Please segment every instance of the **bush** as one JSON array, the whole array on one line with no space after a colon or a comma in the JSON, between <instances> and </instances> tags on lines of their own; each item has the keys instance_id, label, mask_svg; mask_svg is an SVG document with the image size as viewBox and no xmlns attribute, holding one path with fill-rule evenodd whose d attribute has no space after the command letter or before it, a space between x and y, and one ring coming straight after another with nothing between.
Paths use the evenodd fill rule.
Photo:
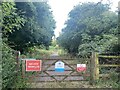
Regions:
<instances>
[{"instance_id":1,"label":"bush","mask_svg":"<svg viewBox=\"0 0 120 90\"><path fill-rule=\"evenodd\" d=\"M120 90L120 83L118 75L119 74L114 71L112 71L109 73L109 77L103 77L98 80L96 84L97 87L100 88L119 88Z\"/></svg>"},{"instance_id":2,"label":"bush","mask_svg":"<svg viewBox=\"0 0 120 90\"><path fill-rule=\"evenodd\" d=\"M2 45L2 88L5 88L3 89L8 88L22 88L26 87L25 82L26 81L22 79L21 74L20 72L22 71L17 72L16 69L16 62L14 52L14 50L13 50L4 43Z\"/></svg>"},{"instance_id":3,"label":"bush","mask_svg":"<svg viewBox=\"0 0 120 90\"><path fill-rule=\"evenodd\" d=\"M16 72L15 71L16 67L14 66L16 66L15 61L15 56L14 58L12 51L13 53L12 49L11 49L4 43L3 42L2 49L3 47L2 52L2 81L3 79L2 83L2 87L5 88L9 88L13 86L15 81Z\"/></svg>"}]
</instances>

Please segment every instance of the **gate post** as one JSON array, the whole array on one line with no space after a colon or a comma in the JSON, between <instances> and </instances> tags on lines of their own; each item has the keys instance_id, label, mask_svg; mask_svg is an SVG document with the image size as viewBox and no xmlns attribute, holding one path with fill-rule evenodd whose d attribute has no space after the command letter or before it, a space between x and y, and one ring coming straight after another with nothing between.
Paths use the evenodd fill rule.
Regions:
<instances>
[{"instance_id":1,"label":"gate post","mask_svg":"<svg viewBox=\"0 0 120 90\"><path fill-rule=\"evenodd\" d=\"M22 76L24 79L25 75L25 61L27 60L22 60Z\"/></svg>"},{"instance_id":2,"label":"gate post","mask_svg":"<svg viewBox=\"0 0 120 90\"><path fill-rule=\"evenodd\" d=\"M99 66L98 53L96 52L92 52L92 54L90 64L90 83L92 86L95 82L95 81L99 79Z\"/></svg>"},{"instance_id":3,"label":"gate post","mask_svg":"<svg viewBox=\"0 0 120 90\"><path fill-rule=\"evenodd\" d=\"M20 68L20 62L19 64L20 60L19 62L20 56L20 51L16 51L15 53L16 55L16 65L17 63L16 71L18 72Z\"/></svg>"}]
</instances>

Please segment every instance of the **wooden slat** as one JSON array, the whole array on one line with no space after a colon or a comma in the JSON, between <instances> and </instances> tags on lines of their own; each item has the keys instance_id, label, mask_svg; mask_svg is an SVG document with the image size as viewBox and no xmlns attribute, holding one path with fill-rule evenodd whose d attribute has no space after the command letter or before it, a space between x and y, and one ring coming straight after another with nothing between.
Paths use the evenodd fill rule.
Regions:
<instances>
[{"instance_id":1,"label":"wooden slat","mask_svg":"<svg viewBox=\"0 0 120 90\"><path fill-rule=\"evenodd\" d=\"M55 77L57 81L62 81L63 80L65 76L53 76Z\"/></svg>"},{"instance_id":2,"label":"wooden slat","mask_svg":"<svg viewBox=\"0 0 120 90\"><path fill-rule=\"evenodd\" d=\"M100 74L99 77L109 77L111 75L107 74Z\"/></svg>"},{"instance_id":3,"label":"wooden slat","mask_svg":"<svg viewBox=\"0 0 120 90\"><path fill-rule=\"evenodd\" d=\"M49 76L51 75L47 72L45 70L44 73L45 73ZM56 81L57 81L55 77L54 79L54 76L50 76Z\"/></svg>"},{"instance_id":4,"label":"wooden slat","mask_svg":"<svg viewBox=\"0 0 120 90\"><path fill-rule=\"evenodd\" d=\"M40 58L40 60L78 60L80 59L68 58L56 58L52 59L48 58ZM39 59L38 57L37 59Z\"/></svg>"},{"instance_id":5,"label":"wooden slat","mask_svg":"<svg viewBox=\"0 0 120 90\"><path fill-rule=\"evenodd\" d=\"M97 66L104 67L120 67L120 65L116 65L112 64L114 65L104 64L106 65L99 65Z\"/></svg>"},{"instance_id":6,"label":"wooden slat","mask_svg":"<svg viewBox=\"0 0 120 90\"><path fill-rule=\"evenodd\" d=\"M73 76L69 76L63 80L84 80L83 76L71 77Z\"/></svg>"},{"instance_id":7,"label":"wooden slat","mask_svg":"<svg viewBox=\"0 0 120 90\"><path fill-rule=\"evenodd\" d=\"M50 72L48 71L53 72L57 72L54 70L42 70L45 71L47 71ZM66 72L71 71L76 71L74 70L66 70L63 72L65 72L68 71Z\"/></svg>"},{"instance_id":8,"label":"wooden slat","mask_svg":"<svg viewBox=\"0 0 120 90\"><path fill-rule=\"evenodd\" d=\"M63 80L67 83L68 82L76 82L83 81L87 81L89 80L83 79L84 80L80 79L82 80L78 79L80 80L73 79L75 80ZM55 80L43 81L45 80L41 81L37 80L39 81L31 81L34 82L38 83L41 82L39 83L44 82L42 83L47 82L63 82L61 81L55 81Z\"/></svg>"},{"instance_id":9,"label":"wooden slat","mask_svg":"<svg viewBox=\"0 0 120 90\"><path fill-rule=\"evenodd\" d=\"M30 77L26 76L24 77L29 78L30 78L32 79L28 81L31 82L47 82L45 81L50 82L54 82L52 81L56 82L55 81L59 82L63 81L63 78L66 76L54 76L55 79L51 78L53 77L47 76L42 77L36 76L28 76ZM86 81L86 79L82 76L68 76L68 77L64 79L64 81Z\"/></svg>"},{"instance_id":10,"label":"wooden slat","mask_svg":"<svg viewBox=\"0 0 120 90\"><path fill-rule=\"evenodd\" d=\"M110 77L110 74L100 74L100 77ZM119 73L116 74L119 75Z\"/></svg>"},{"instance_id":11,"label":"wooden slat","mask_svg":"<svg viewBox=\"0 0 120 90\"><path fill-rule=\"evenodd\" d=\"M50 75L48 76L60 75L68 75L73 71L67 71L61 72L49 71L44 71L46 72Z\"/></svg>"},{"instance_id":12,"label":"wooden slat","mask_svg":"<svg viewBox=\"0 0 120 90\"><path fill-rule=\"evenodd\" d=\"M36 77L34 81L36 82L40 82L45 81L43 82L50 81L57 81L51 77Z\"/></svg>"},{"instance_id":13,"label":"wooden slat","mask_svg":"<svg viewBox=\"0 0 120 90\"><path fill-rule=\"evenodd\" d=\"M50 61L52 60L49 61L45 61L43 60L44 63L42 64L47 65L52 65L57 61L55 60Z\"/></svg>"},{"instance_id":14,"label":"wooden slat","mask_svg":"<svg viewBox=\"0 0 120 90\"><path fill-rule=\"evenodd\" d=\"M27 76L27 75L23 77L31 78L40 77L40 78L45 77L65 77L69 75L48 75L50 76L46 75L37 75ZM83 74L79 75L71 75L69 76L76 77L82 77L80 76L85 77L83 76L88 77L90 76L90 74L86 74L82 75Z\"/></svg>"},{"instance_id":15,"label":"wooden slat","mask_svg":"<svg viewBox=\"0 0 120 90\"><path fill-rule=\"evenodd\" d=\"M75 72L73 71L67 75L61 80L64 81L67 77L71 76L72 72L73 73Z\"/></svg>"},{"instance_id":16,"label":"wooden slat","mask_svg":"<svg viewBox=\"0 0 120 90\"><path fill-rule=\"evenodd\" d=\"M99 55L99 57L108 58L120 58L120 56L111 56Z\"/></svg>"},{"instance_id":17,"label":"wooden slat","mask_svg":"<svg viewBox=\"0 0 120 90\"><path fill-rule=\"evenodd\" d=\"M53 63L46 63L43 65L56 65ZM69 64L70 65L76 65L76 67L78 63L73 63L75 64ZM64 65L68 65L68 64L64 64Z\"/></svg>"}]
</instances>

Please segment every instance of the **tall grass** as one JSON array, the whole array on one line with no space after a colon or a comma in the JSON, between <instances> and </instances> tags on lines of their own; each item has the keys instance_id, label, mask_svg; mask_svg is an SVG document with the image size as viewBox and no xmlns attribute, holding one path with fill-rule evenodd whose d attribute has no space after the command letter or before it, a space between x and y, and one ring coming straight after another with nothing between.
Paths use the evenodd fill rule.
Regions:
<instances>
[{"instance_id":1,"label":"tall grass","mask_svg":"<svg viewBox=\"0 0 120 90\"><path fill-rule=\"evenodd\" d=\"M112 71L110 72L108 77L101 77L96 83L97 88L119 88L120 90L120 86L119 75L118 77L119 74L114 71Z\"/></svg>"}]
</instances>

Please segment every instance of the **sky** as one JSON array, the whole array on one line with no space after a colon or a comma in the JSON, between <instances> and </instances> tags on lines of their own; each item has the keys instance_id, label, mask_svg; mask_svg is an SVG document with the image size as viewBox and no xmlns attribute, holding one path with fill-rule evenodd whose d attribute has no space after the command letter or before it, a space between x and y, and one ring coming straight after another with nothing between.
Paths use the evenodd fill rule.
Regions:
<instances>
[{"instance_id":1,"label":"sky","mask_svg":"<svg viewBox=\"0 0 120 90\"><path fill-rule=\"evenodd\" d=\"M53 15L56 22L55 36L58 37L61 31L64 26L64 24L68 17L68 13L72 10L74 6L80 3L88 2L92 2L90 1L95 2L102 1L100 0L47 0L49 1L48 4L50 5L53 12ZM112 7L112 11L113 11L117 10L118 5L118 1L120 1L120 0L109 0L114 4L110 7ZM103 3L108 3L108 0L102 0Z\"/></svg>"}]
</instances>

